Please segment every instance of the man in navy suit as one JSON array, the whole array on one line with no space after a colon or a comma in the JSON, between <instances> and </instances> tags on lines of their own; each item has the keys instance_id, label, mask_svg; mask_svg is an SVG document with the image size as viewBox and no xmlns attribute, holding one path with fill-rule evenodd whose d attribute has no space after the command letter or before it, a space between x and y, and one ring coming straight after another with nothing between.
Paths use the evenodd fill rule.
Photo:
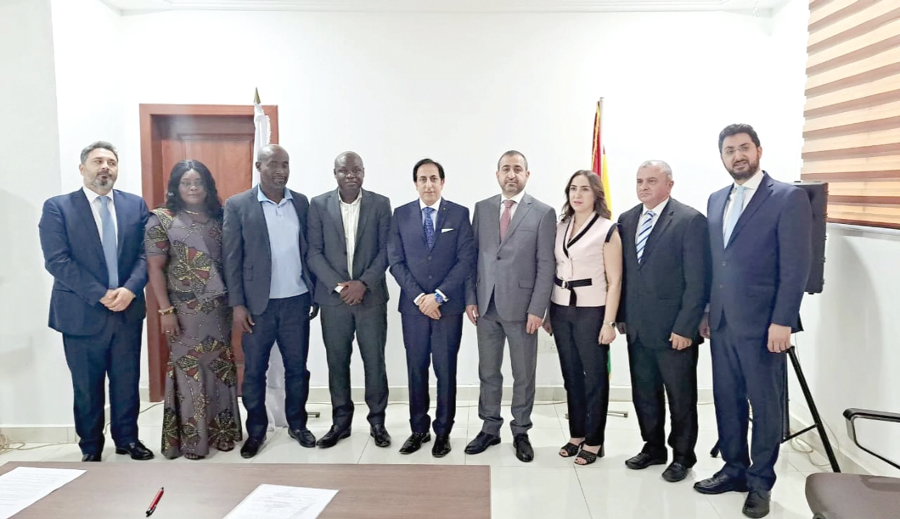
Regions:
<instances>
[{"instance_id":1,"label":"man in navy suit","mask_svg":"<svg viewBox=\"0 0 900 519\"><path fill-rule=\"evenodd\" d=\"M783 435L785 395L785 352L790 348L791 333L799 330L799 308L809 273L811 258L811 209L807 194L797 187L774 180L758 165L763 151L758 136L750 125L734 124L725 128L719 135L719 148L722 161L735 183L710 195L707 209L712 263L712 280L709 313L701 324L701 333L711 338L714 392L720 448L725 466L711 478L696 483L694 487L700 493L715 494L731 491L749 491L743 510L745 516L759 518L768 515L772 489L776 478L774 469ZM749 406L753 411L752 448L747 445Z\"/></svg>"},{"instance_id":2,"label":"man in navy suit","mask_svg":"<svg viewBox=\"0 0 900 519\"><path fill-rule=\"evenodd\" d=\"M457 356L461 341L463 315L465 311L465 281L475 265L475 249L468 209L443 199L441 195L445 179L444 167L430 159L422 159L413 167L413 177L420 199L397 208L393 215L388 248L390 271L402 289L399 303L407 361L410 402L410 422L412 433L400 450L401 454L410 454L419 450L422 444L430 441L429 392L429 368L432 358L437 381L437 409L433 426L436 438L432 451L433 457L443 457L451 451L449 439L455 416Z\"/></svg>"},{"instance_id":3,"label":"man in navy suit","mask_svg":"<svg viewBox=\"0 0 900 519\"><path fill-rule=\"evenodd\" d=\"M139 394L138 390L142 325L146 312L144 290L148 278L143 243L148 210L141 197L113 189L118 171L118 156L112 144L100 140L82 150L79 168L85 187L74 192L50 198L45 202L39 228L41 244L46 268L54 278L50 307L49 326L63 334L64 350L73 381L75 425L84 461L100 461L104 443L105 380L109 377L111 431L117 454L128 454L135 460L146 460L155 457L138 439Z\"/></svg>"}]
</instances>

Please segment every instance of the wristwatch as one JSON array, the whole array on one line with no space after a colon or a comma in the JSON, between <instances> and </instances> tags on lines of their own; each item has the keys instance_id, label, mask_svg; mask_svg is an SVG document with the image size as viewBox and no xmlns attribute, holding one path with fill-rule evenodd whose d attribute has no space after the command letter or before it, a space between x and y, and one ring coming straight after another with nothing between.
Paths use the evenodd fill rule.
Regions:
<instances>
[{"instance_id":1,"label":"wristwatch","mask_svg":"<svg viewBox=\"0 0 900 519\"><path fill-rule=\"evenodd\" d=\"M616 323L611 321L609 322L604 322L603 324L609 325L611 327L615 329L616 327Z\"/></svg>"},{"instance_id":2,"label":"wristwatch","mask_svg":"<svg viewBox=\"0 0 900 519\"><path fill-rule=\"evenodd\" d=\"M436 302L439 304L442 304L446 302L446 301L442 295L440 293L436 292L434 294Z\"/></svg>"}]
</instances>

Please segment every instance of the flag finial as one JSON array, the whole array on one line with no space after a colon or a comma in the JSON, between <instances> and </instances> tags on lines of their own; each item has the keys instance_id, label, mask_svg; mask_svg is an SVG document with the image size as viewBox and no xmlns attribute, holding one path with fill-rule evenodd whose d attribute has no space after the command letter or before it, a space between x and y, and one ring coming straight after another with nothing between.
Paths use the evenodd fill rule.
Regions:
<instances>
[{"instance_id":1,"label":"flag finial","mask_svg":"<svg viewBox=\"0 0 900 519\"><path fill-rule=\"evenodd\" d=\"M254 104L259 104L261 103L258 91L258 88L255 88L254 100Z\"/></svg>"}]
</instances>

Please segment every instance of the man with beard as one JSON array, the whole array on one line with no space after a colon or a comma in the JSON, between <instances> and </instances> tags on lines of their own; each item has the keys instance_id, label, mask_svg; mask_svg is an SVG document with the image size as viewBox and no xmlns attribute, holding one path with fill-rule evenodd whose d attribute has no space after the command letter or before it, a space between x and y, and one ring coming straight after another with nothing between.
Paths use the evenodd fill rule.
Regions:
<instances>
[{"instance_id":1,"label":"man with beard","mask_svg":"<svg viewBox=\"0 0 900 519\"><path fill-rule=\"evenodd\" d=\"M268 422L265 400L267 371L272 348L276 340L283 359L285 371L285 411L290 437L306 448L314 448L316 439L307 427L306 403L308 398L310 373L307 368L310 322L319 310L311 303L314 280L306 260L307 250L306 229L309 204L305 196L286 187L290 174L289 155L283 147L274 144L260 148L255 165L260 174L259 185L229 198L225 203L223 229L223 252L226 283L235 321L243 330L242 341L245 363L242 397L247 413L246 426L248 438L241 449L241 456L248 459L256 456L264 443Z\"/></svg>"},{"instance_id":2,"label":"man with beard","mask_svg":"<svg viewBox=\"0 0 900 519\"><path fill-rule=\"evenodd\" d=\"M46 269L54 278L50 307L49 326L62 333L65 355L73 381L75 425L84 462L100 462L104 443L105 378L109 377L110 414L111 430L117 454L127 454L136 460L148 460L155 456L138 440L139 381L142 322L145 316L144 290L148 277L143 241L144 228L150 214L141 197L113 189L118 173L118 155L111 143L98 141L82 150L79 168L85 187L72 193L51 198L45 202L39 228Z\"/></svg>"},{"instance_id":3,"label":"man with beard","mask_svg":"<svg viewBox=\"0 0 900 519\"><path fill-rule=\"evenodd\" d=\"M695 490L705 494L718 494L731 491L749 492L743 508L744 515L759 519L769 513L771 493L776 477L774 469L782 440L785 398L785 352L790 348L791 333L799 330L799 309L810 268L811 254L811 209L807 194L797 187L774 180L759 166L762 150L759 138L751 125L733 124L722 130L718 140L721 160L735 183L710 195L707 211L712 263L712 283L709 311L701 323L701 334L711 338L714 392L720 449L725 466L712 477L694 484ZM749 406L753 412L752 447L747 449Z\"/></svg>"},{"instance_id":4,"label":"man with beard","mask_svg":"<svg viewBox=\"0 0 900 519\"><path fill-rule=\"evenodd\" d=\"M362 159L355 152L344 152L335 159L333 172L339 188L313 198L310 209L309 230L310 249L309 264L318 279L315 302L322 307L322 331L329 371L329 387L332 403L332 427L316 444L321 448L329 448L350 435L354 407L351 396L350 368L353 340L355 335L363 362L365 375L365 400L369 410L370 433L377 447L388 447L392 441L384 425L388 394L385 357L388 294L385 277L388 264L387 249L391 218L391 206L388 198L362 188L365 172Z\"/></svg>"}]
</instances>

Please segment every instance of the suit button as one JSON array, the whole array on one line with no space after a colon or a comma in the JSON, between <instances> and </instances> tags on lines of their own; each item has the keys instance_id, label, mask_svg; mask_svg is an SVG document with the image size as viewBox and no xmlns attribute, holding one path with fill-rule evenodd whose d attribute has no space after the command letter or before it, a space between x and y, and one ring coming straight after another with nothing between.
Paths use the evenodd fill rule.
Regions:
<instances>
[{"instance_id":1,"label":"suit button","mask_svg":"<svg viewBox=\"0 0 900 519\"><path fill-rule=\"evenodd\" d=\"M724 289L724 285L722 284L720 284L719 287L720 289Z\"/></svg>"},{"instance_id":2,"label":"suit button","mask_svg":"<svg viewBox=\"0 0 900 519\"><path fill-rule=\"evenodd\" d=\"M429 274L428 279L432 279L432 276L430 275Z\"/></svg>"},{"instance_id":3,"label":"suit button","mask_svg":"<svg viewBox=\"0 0 900 519\"><path fill-rule=\"evenodd\" d=\"M432 260L432 256L428 256L428 258L427 258L429 261Z\"/></svg>"},{"instance_id":4,"label":"suit button","mask_svg":"<svg viewBox=\"0 0 900 519\"><path fill-rule=\"evenodd\" d=\"M497 260L499 261L501 259L500 256L497 256L496 259Z\"/></svg>"},{"instance_id":5,"label":"suit button","mask_svg":"<svg viewBox=\"0 0 900 519\"><path fill-rule=\"evenodd\" d=\"M727 266L727 262L723 261L722 263L722 267L726 267Z\"/></svg>"}]
</instances>

